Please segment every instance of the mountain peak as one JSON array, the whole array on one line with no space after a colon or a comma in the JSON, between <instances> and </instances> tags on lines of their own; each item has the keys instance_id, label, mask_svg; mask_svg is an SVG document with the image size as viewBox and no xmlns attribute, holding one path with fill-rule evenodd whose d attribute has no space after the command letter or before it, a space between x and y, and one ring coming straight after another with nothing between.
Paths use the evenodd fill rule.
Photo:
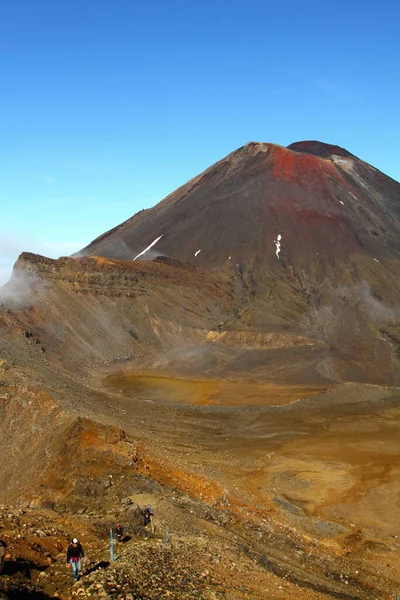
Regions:
<instances>
[{"instance_id":1,"label":"mountain peak","mask_svg":"<svg viewBox=\"0 0 400 600\"><path fill-rule=\"evenodd\" d=\"M269 143L251 141L234 151L182 186L153 208L139 213L93 242L81 254L101 255L112 259L149 260L161 255L208 269L219 268L228 272L232 265L243 261L255 280L265 280L271 272L313 272L324 278L327 264L346 263L350 254L358 254L379 260L398 252L398 226L400 215L396 205L400 185L374 170L341 147L316 141L299 141L287 147Z\"/></svg>"},{"instance_id":2,"label":"mountain peak","mask_svg":"<svg viewBox=\"0 0 400 600\"><path fill-rule=\"evenodd\" d=\"M314 140L308 140L306 141L301 141L290 144L290 145L286 147L290 150L301 153L311 154L317 156L321 158L328 158L334 155L337 156L348 157L346 158L355 157L349 152L340 146L329 144Z\"/></svg>"}]
</instances>

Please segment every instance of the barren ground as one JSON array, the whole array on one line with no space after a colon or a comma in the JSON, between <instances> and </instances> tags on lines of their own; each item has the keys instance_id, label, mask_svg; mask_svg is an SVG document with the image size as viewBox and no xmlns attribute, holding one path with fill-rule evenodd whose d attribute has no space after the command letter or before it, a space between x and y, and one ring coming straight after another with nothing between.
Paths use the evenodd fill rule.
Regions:
<instances>
[{"instance_id":1,"label":"barren ground","mask_svg":"<svg viewBox=\"0 0 400 600\"><path fill-rule=\"evenodd\" d=\"M399 481L400 458L400 390L380 386L351 383L324 388L242 381L191 380L160 373L157 377L120 369L103 380L95 372L85 385L71 379L67 398L54 379L54 394L65 398L65 415L73 415L79 398L79 420L66 416L68 428L56 462L49 463L43 485L32 504L15 500L3 510L1 536L9 542L10 557L0 583L15 598L22 598L30 591L38 597L88 597L154 599L159 598L261 599L298 597L311 600L332 597L347 599L396 598L400 593L400 538ZM63 563L67 539L76 533L87 547L91 561L78 585L72 586ZM19 411L23 406L40 429L43 407L29 387L11 386L13 367L4 372L5 388ZM133 519L125 502L127 497L140 507L150 503L155 513L156 532L154 537ZM131 539L117 548L116 561L109 566L108 529L117 521L122 521ZM169 527L169 545L165 544L165 527ZM68 469L68 481L60 475Z\"/></svg>"},{"instance_id":2,"label":"barren ground","mask_svg":"<svg viewBox=\"0 0 400 600\"><path fill-rule=\"evenodd\" d=\"M85 251L102 255L53 260L30 254L20 255L11 284L1 290L0 317L0 504L0 535L9 546L0 586L10 598L120 598L126 600L324 600L394 600L400 598L400 388L399 263L400 186L341 148L309 141L288 148L250 142L187 183L155 207L142 212L95 240ZM65 548L71 536L79 536L89 556L80 582L73 586L65 565ZM110 563L108 531L118 521L126 527L127 539L116 548L116 560ZM158 256L145 263L131 260L156 239ZM148 503L153 507L155 533L144 527L139 511Z\"/></svg>"}]
</instances>

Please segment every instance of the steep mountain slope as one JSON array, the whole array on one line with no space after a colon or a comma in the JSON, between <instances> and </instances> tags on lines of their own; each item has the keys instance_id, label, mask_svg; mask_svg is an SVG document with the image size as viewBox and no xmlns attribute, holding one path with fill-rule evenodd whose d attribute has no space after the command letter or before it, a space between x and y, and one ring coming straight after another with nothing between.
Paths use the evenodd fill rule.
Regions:
<instances>
[{"instance_id":1,"label":"steep mountain slope","mask_svg":"<svg viewBox=\"0 0 400 600\"><path fill-rule=\"evenodd\" d=\"M139 213L93 242L80 253L114 258L145 260L161 255L196 265L230 283L234 300L233 308L224 326L231 329L294 333L320 339L335 349L338 356L328 367L335 378L339 372L346 379L397 381L400 334L398 327L400 288L400 185L342 148L316 142L300 142L285 148L271 144L250 143L234 152L177 190L153 208Z\"/></svg>"},{"instance_id":2,"label":"steep mountain slope","mask_svg":"<svg viewBox=\"0 0 400 600\"><path fill-rule=\"evenodd\" d=\"M382 259L398 255L400 248L398 232L400 224L400 185L341 148L315 142L300 142L285 148L271 144L250 143L232 153L180 188L153 208L139 213L118 227L93 242L81 252L123 259L133 259L157 238L162 236L153 248L153 253L164 254L182 261L193 261L205 267L227 265L230 256L233 262L243 261L249 268L261 269L277 267L279 259L297 267L331 263L347 259L352 252L365 252ZM281 245L280 255L276 254L279 234Z\"/></svg>"},{"instance_id":3,"label":"steep mountain slope","mask_svg":"<svg viewBox=\"0 0 400 600\"><path fill-rule=\"evenodd\" d=\"M4 316L4 329L19 331L23 339L18 338L18 346L30 347L33 339L38 341L34 348L44 349L46 359L50 357L65 369L83 372L92 367L120 361L135 360L137 365L148 357L166 352L171 349L201 342L227 311L229 307L225 287L191 268L159 262L146 263L106 260L99 258L62 258L57 261L25 252L15 264L13 280L1 291L8 311ZM0 342L6 343L4 334Z\"/></svg>"}]
</instances>

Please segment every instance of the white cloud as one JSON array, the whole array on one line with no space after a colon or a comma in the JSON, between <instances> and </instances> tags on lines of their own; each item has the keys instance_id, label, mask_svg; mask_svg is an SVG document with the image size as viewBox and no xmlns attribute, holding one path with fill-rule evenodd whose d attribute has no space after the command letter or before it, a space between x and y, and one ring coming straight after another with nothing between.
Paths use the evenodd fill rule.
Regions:
<instances>
[{"instance_id":1,"label":"white cloud","mask_svg":"<svg viewBox=\"0 0 400 600\"><path fill-rule=\"evenodd\" d=\"M33 238L27 238L26 236L10 235L0 231L0 286L7 282L10 278L12 272L12 268L20 253L24 251L32 252L53 258L57 258L61 256L67 256L79 250L88 244L84 241L70 241L48 242L36 240Z\"/></svg>"},{"instance_id":2,"label":"white cloud","mask_svg":"<svg viewBox=\"0 0 400 600\"><path fill-rule=\"evenodd\" d=\"M12 268L9 263L0 261L0 286L7 282L9 280Z\"/></svg>"}]
</instances>

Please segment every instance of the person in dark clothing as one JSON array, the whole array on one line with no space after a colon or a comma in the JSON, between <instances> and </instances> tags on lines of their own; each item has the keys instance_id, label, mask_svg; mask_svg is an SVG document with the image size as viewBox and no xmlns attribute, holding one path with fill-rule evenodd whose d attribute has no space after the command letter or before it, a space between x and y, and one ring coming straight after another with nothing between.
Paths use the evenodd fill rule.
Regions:
<instances>
[{"instance_id":1,"label":"person in dark clothing","mask_svg":"<svg viewBox=\"0 0 400 600\"><path fill-rule=\"evenodd\" d=\"M81 569L81 560L84 556L84 552L82 546L77 538L73 538L68 547L67 554L67 564L69 564L71 568L73 579L77 582Z\"/></svg>"},{"instance_id":2,"label":"person in dark clothing","mask_svg":"<svg viewBox=\"0 0 400 600\"><path fill-rule=\"evenodd\" d=\"M122 526L121 526L118 522L115 527L115 530L116 536L119 542L120 542L123 540L124 534L124 530Z\"/></svg>"},{"instance_id":3,"label":"person in dark clothing","mask_svg":"<svg viewBox=\"0 0 400 600\"><path fill-rule=\"evenodd\" d=\"M151 517L153 516L152 510L150 506L148 506L143 510L144 522L144 526L146 526L150 523L152 532L154 532L154 529L152 519Z\"/></svg>"},{"instance_id":4,"label":"person in dark clothing","mask_svg":"<svg viewBox=\"0 0 400 600\"><path fill-rule=\"evenodd\" d=\"M0 573L1 573L3 566L4 563L7 546L7 544L2 540L0 540Z\"/></svg>"}]
</instances>

